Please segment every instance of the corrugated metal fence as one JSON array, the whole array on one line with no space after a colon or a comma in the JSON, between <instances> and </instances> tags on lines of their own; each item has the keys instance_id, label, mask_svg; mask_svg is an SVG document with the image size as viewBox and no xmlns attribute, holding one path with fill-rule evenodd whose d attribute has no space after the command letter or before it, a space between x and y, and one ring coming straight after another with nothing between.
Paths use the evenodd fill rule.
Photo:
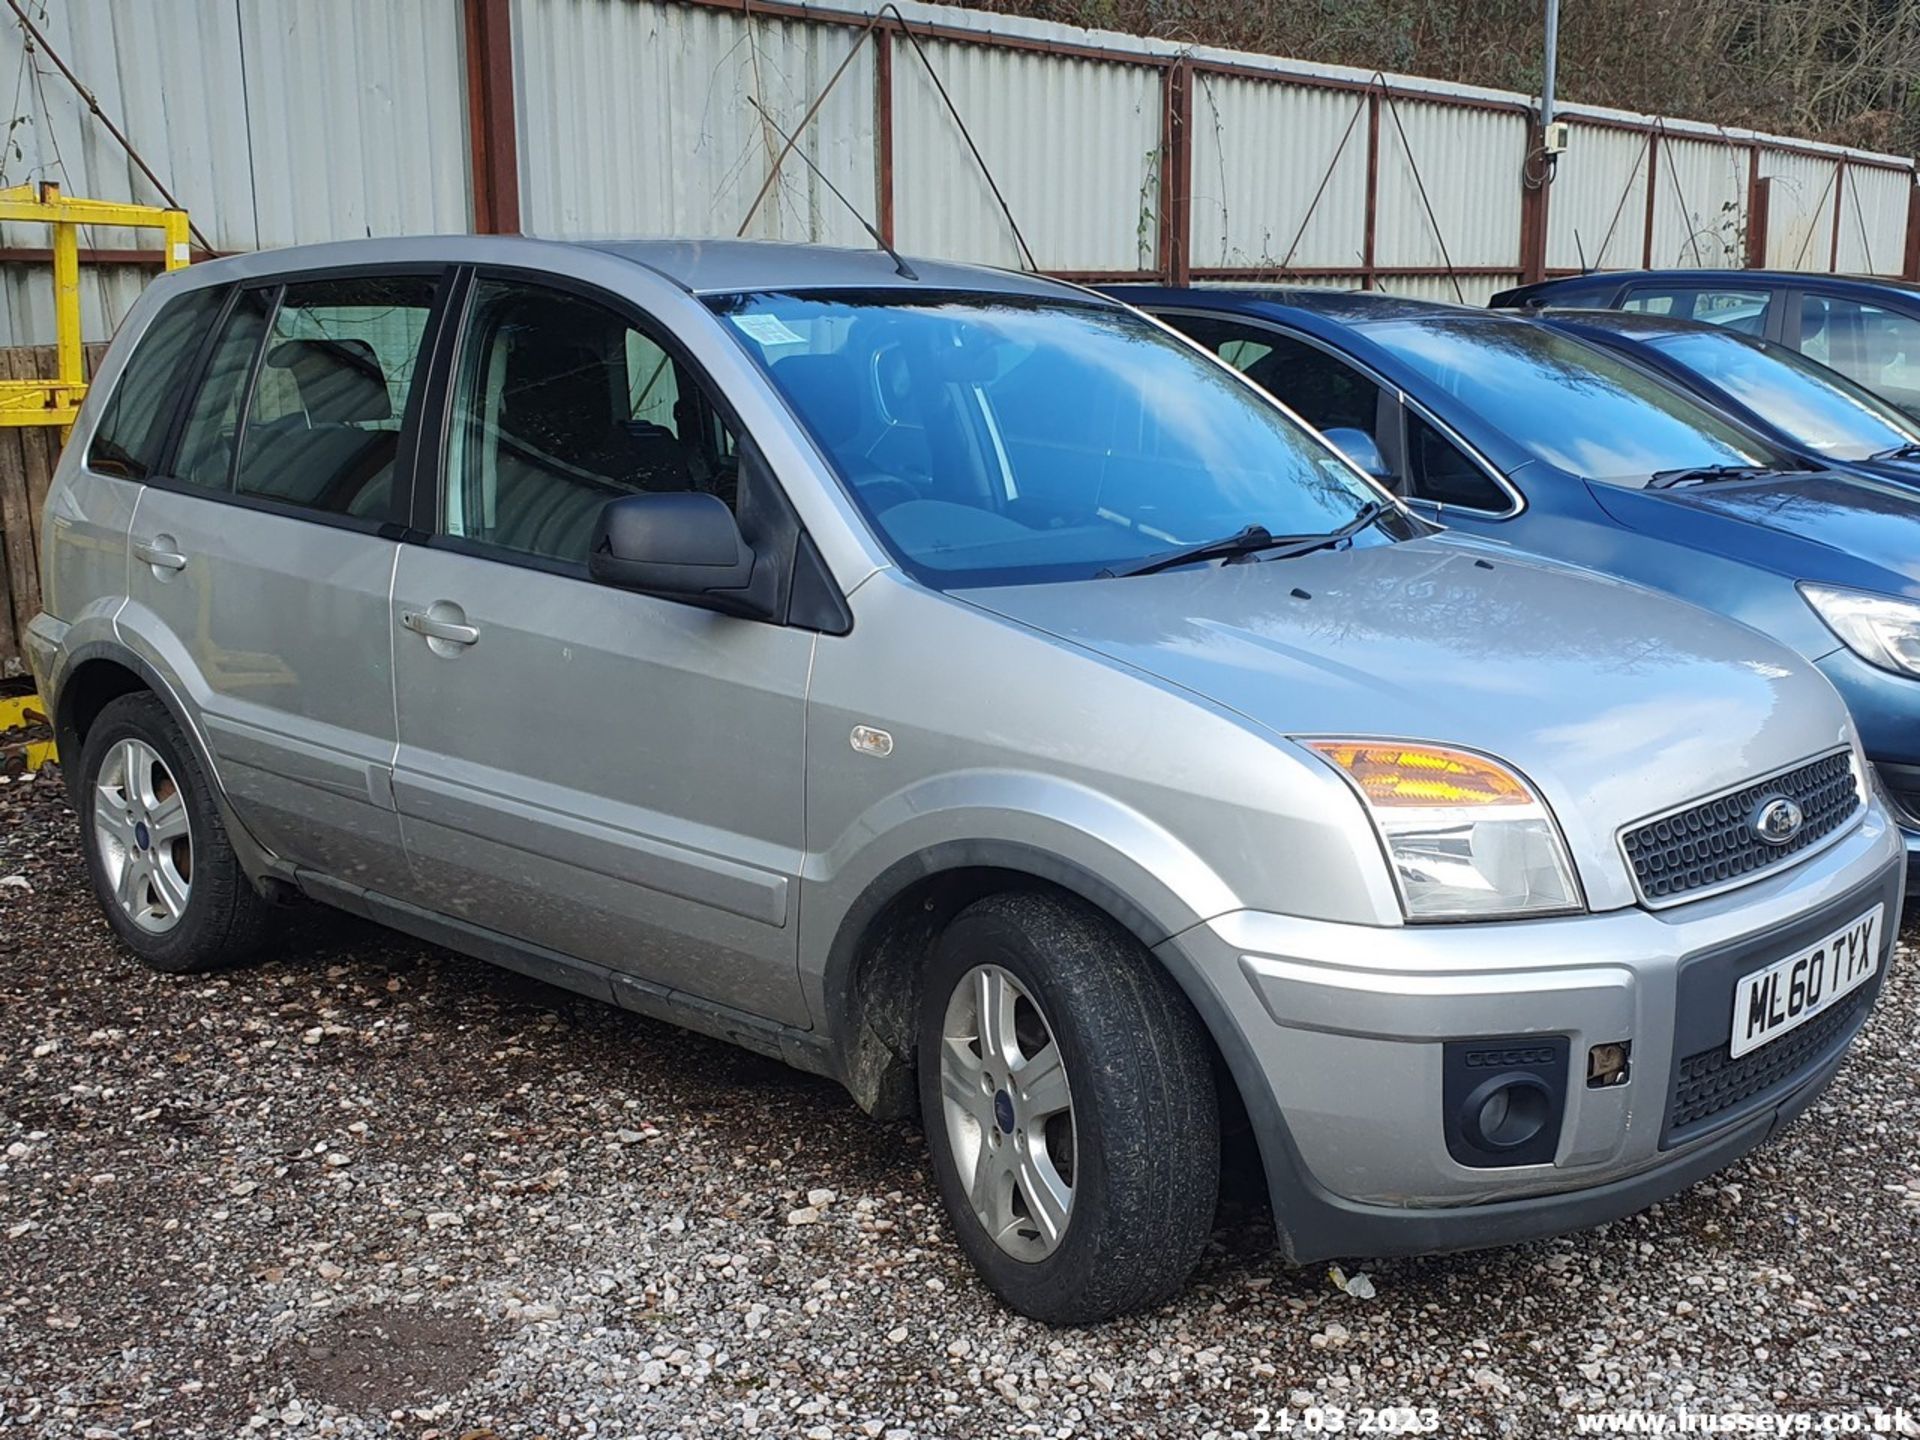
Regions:
<instances>
[{"instance_id":1,"label":"corrugated metal fence","mask_svg":"<svg viewBox=\"0 0 1920 1440\"><path fill-rule=\"evenodd\" d=\"M1920 266L1911 160L1672 120L1569 106L1573 144L1544 188L1534 103L1523 96L910 3L877 14L869 0L814 6L775 0L152 0L68 0L45 8L45 34L222 251L366 234L517 228L541 235L730 234L739 228L791 131L820 170L906 251L1010 265L1024 261L1015 225L1041 268L1083 278L1150 276L1234 283L1280 278L1473 300L1524 277L1594 266L1760 264L1901 274ZM71 192L152 203L160 199L53 68L12 23L0 24L0 88L14 75L16 98L0 180L57 179ZM865 234L806 166L789 157L746 231L764 237L864 243ZM50 338L50 282L30 267L44 238L0 234L0 343ZM146 276L112 237L98 237L87 283L88 334L105 335Z\"/></svg>"}]
</instances>

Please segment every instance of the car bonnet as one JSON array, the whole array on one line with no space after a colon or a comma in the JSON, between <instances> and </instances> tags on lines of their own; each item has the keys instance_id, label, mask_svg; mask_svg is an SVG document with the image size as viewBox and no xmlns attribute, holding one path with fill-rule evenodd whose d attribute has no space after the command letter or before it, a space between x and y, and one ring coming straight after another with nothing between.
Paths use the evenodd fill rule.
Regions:
<instances>
[{"instance_id":1,"label":"car bonnet","mask_svg":"<svg viewBox=\"0 0 1920 1440\"><path fill-rule=\"evenodd\" d=\"M1626 582L1458 536L1323 553L1287 561L1210 565L1149 576L962 591L966 601L1203 697L1280 736L1345 735L1430 741L1482 751L1514 765L1537 786L1554 810L1585 876L1594 864L1618 865L1615 836L1622 826L1834 749L1851 735L1841 701L1813 668L1758 632Z\"/></svg>"}]
</instances>

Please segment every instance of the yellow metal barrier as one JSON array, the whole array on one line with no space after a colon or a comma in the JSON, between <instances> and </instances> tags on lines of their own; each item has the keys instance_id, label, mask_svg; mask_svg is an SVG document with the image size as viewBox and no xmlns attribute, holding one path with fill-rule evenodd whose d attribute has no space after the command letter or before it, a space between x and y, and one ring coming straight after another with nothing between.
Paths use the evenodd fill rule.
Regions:
<instances>
[{"instance_id":1,"label":"yellow metal barrier","mask_svg":"<svg viewBox=\"0 0 1920 1440\"><path fill-rule=\"evenodd\" d=\"M0 697L0 774L10 775L23 771L32 772L57 759L54 743L50 738L34 740L12 740L7 732L45 726L47 721L46 708L36 695L20 697Z\"/></svg>"},{"instance_id":2,"label":"yellow metal barrier","mask_svg":"<svg viewBox=\"0 0 1920 1440\"><path fill-rule=\"evenodd\" d=\"M44 380L0 380L0 426L70 425L87 389L81 338L78 226L82 224L163 231L164 239L163 265L168 271L186 266L190 259L188 216L186 211L63 196L55 183L0 188L0 222L45 224L51 227L57 349L57 376Z\"/></svg>"}]
</instances>

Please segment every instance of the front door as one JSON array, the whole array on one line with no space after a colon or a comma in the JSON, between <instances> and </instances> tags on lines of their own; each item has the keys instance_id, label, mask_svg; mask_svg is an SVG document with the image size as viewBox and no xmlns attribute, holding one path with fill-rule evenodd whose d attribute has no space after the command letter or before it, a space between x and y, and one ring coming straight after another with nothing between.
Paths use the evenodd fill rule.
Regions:
<instances>
[{"instance_id":1,"label":"front door","mask_svg":"<svg viewBox=\"0 0 1920 1440\"><path fill-rule=\"evenodd\" d=\"M642 490L703 490L734 503L739 476L732 429L694 375L634 317L599 301L506 278L480 277L473 286L452 375L439 511L432 543L402 547L393 603L399 738L395 788L405 840L426 904L469 923L780 1021L807 1023L796 970L798 877L804 837L805 696L814 635L602 586L586 577L591 527L608 499Z\"/></svg>"},{"instance_id":2,"label":"front door","mask_svg":"<svg viewBox=\"0 0 1920 1440\"><path fill-rule=\"evenodd\" d=\"M168 472L150 477L134 511L126 630L144 638L187 697L237 815L269 850L302 865L373 889L407 873L388 782L395 744L388 610L404 478L402 429L439 282L436 275L385 275L242 289L221 321Z\"/></svg>"}]
</instances>

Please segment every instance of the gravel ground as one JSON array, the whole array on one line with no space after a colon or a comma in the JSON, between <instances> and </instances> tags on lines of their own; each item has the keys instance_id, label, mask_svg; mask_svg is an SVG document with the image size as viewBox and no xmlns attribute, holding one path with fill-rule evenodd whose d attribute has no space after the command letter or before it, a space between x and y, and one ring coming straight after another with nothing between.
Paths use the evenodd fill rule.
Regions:
<instances>
[{"instance_id":1,"label":"gravel ground","mask_svg":"<svg viewBox=\"0 0 1920 1440\"><path fill-rule=\"evenodd\" d=\"M296 911L272 960L229 976L174 979L145 972L115 946L88 893L72 816L52 772L0 794L0 1435L691 1436L1234 1435L1303 1418L1303 1406L1393 1406L1433 1407L1444 1434L1567 1434L1579 1413L1626 1407L1854 1412L1920 1406L1920 1072L1920 992L1905 948L1882 1005L1834 1088L1781 1142L1659 1211L1579 1236L1482 1255L1373 1264L1370 1300L1276 1261L1260 1218L1223 1227L1187 1294L1159 1312L1082 1331L1053 1331L1009 1314L976 1284L940 1218L917 1131L866 1120L837 1088L748 1055L320 911Z\"/></svg>"}]
</instances>

